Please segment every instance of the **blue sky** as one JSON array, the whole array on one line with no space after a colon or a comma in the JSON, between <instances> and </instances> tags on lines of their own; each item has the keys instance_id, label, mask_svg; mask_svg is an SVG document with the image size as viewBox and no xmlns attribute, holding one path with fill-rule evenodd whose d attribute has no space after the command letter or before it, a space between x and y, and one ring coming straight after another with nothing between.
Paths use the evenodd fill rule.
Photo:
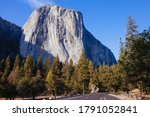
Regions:
<instances>
[{"instance_id":1,"label":"blue sky","mask_svg":"<svg viewBox=\"0 0 150 117\"><path fill-rule=\"evenodd\" d=\"M117 59L118 59L119 53L119 39L125 37L127 20L128 16L130 16L135 19L139 27L139 31L146 29L150 26L150 0L1 0L0 7L0 16L5 19L14 23L20 26L23 26L27 19L29 17L33 10L42 5L47 4L53 4L65 7L66 8L78 10L82 12L84 19L84 23L87 29L99 40L105 45L111 49Z\"/></svg>"}]
</instances>

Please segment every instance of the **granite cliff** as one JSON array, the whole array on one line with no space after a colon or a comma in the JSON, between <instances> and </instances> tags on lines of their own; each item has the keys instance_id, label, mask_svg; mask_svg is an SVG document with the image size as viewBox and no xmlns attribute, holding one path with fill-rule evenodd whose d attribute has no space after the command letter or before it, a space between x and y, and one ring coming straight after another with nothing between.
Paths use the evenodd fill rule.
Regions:
<instances>
[{"instance_id":1,"label":"granite cliff","mask_svg":"<svg viewBox=\"0 0 150 117\"><path fill-rule=\"evenodd\" d=\"M52 59L58 55L60 60L60 61L65 62L63 61L72 59L74 63L78 63L79 58L82 51L84 48L87 57L90 61L91 59L95 65L101 64L104 62L110 65L116 63L116 60L113 54L110 49L105 46L92 35L84 26L82 13L78 11L66 9L58 6L43 6L33 12L23 27L23 31L20 42L20 54L25 57L29 54L31 54L36 60L40 55L43 57L49 57Z\"/></svg>"}]
</instances>

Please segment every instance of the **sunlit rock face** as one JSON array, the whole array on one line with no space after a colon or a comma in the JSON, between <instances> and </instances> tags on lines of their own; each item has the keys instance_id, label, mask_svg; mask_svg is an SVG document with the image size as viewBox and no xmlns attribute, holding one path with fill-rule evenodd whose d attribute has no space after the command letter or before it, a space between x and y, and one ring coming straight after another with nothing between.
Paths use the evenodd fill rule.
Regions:
<instances>
[{"instance_id":1,"label":"sunlit rock face","mask_svg":"<svg viewBox=\"0 0 150 117\"><path fill-rule=\"evenodd\" d=\"M29 54L33 56L36 60L40 54L43 58L45 57L49 57L52 59L58 55L60 61L64 62L64 61L72 59L75 64L77 64L79 60L81 52L84 48L87 58L91 60L92 60L95 65L101 64L105 62L106 63L111 65L116 63L116 60L112 52L99 41L88 31L87 31L85 27L84 27L82 14L78 11L66 9L58 6L43 6L33 12L23 27L23 33L21 37L20 46L20 54L25 57Z\"/></svg>"}]
</instances>

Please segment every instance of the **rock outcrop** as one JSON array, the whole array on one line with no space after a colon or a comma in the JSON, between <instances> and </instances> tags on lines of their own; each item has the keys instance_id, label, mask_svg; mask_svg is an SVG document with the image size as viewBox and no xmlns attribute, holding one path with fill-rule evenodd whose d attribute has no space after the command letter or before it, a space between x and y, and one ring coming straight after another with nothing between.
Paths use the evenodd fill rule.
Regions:
<instances>
[{"instance_id":1,"label":"rock outcrop","mask_svg":"<svg viewBox=\"0 0 150 117\"><path fill-rule=\"evenodd\" d=\"M28 20L23 27L23 33L21 37L20 46L20 54L25 57L29 54L31 54L36 60L40 54L43 58L45 57L49 57L52 59L58 55L60 60L60 61L65 62L63 61L72 59L74 63L78 63L82 49L84 49L87 57L88 58L93 61L95 65L101 64L104 62L111 65L116 63L116 60L111 50L106 47L99 41L88 31L86 29L83 23L83 18L82 14L78 11L66 9L58 6L43 6L32 13Z\"/></svg>"}]
</instances>

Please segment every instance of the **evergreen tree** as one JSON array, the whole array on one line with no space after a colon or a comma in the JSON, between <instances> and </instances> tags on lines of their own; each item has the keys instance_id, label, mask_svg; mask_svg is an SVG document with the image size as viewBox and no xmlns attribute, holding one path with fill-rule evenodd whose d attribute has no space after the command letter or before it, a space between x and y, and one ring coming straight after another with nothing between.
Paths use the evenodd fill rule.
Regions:
<instances>
[{"instance_id":1,"label":"evergreen tree","mask_svg":"<svg viewBox=\"0 0 150 117\"><path fill-rule=\"evenodd\" d=\"M95 89L98 85L98 77L97 79L98 75L96 67L95 69L93 64L92 61L89 61L88 67L90 80L89 84L89 88L91 91L93 87L94 88L95 86Z\"/></svg>"},{"instance_id":2,"label":"evergreen tree","mask_svg":"<svg viewBox=\"0 0 150 117\"><path fill-rule=\"evenodd\" d=\"M20 64L20 60L19 55L17 55L14 63L14 66L7 79L8 79L8 88L10 89L8 89L10 93L10 98L15 98L18 94L17 95L17 90L16 89L19 81L21 77Z\"/></svg>"},{"instance_id":3,"label":"evergreen tree","mask_svg":"<svg viewBox=\"0 0 150 117\"><path fill-rule=\"evenodd\" d=\"M135 20L131 18L133 17L129 16L128 18L127 31L127 35L126 33L127 38L136 34L137 34L137 30L136 30L138 27L136 24Z\"/></svg>"},{"instance_id":4,"label":"evergreen tree","mask_svg":"<svg viewBox=\"0 0 150 117\"><path fill-rule=\"evenodd\" d=\"M102 65L100 65L98 69L99 73L98 77L99 81L99 86L98 86L100 91L103 92L107 91L108 93L111 89L110 84L110 82L109 82L111 78L110 77L109 71L110 73L109 68L109 66L104 64Z\"/></svg>"},{"instance_id":5,"label":"evergreen tree","mask_svg":"<svg viewBox=\"0 0 150 117\"><path fill-rule=\"evenodd\" d=\"M48 74L46 78L46 86L48 93L53 95L56 96L57 91L56 86L57 80L58 79L54 78L54 74L53 74L52 70L49 70Z\"/></svg>"},{"instance_id":6,"label":"evergreen tree","mask_svg":"<svg viewBox=\"0 0 150 117\"><path fill-rule=\"evenodd\" d=\"M125 53L125 45L120 38L120 53L118 63L116 66L117 66L118 74L118 76L121 80L122 78L122 83L123 87L122 85L122 90L126 91L128 87L129 84L127 76L125 69L126 60L126 56L124 56L128 53Z\"/></svg>"},{"instance_id":7,"label":"evergreen tree","mask_svg":"<svg viewBox=\"0 0 150 117\"><path fill-rule=\"evenodd\" d=\"M31 55L28 55L26 58L24 65L24 69L25 77L30 78L31 78L34 73L35 69L35 62L33 60Z\"/></svg>"},{"instance_id":8,"label":"evergreen tree","mask_svg":"<svg viewBox=\"0 0 150 117\"><path fill-rule=\"evenodd\" d=\"M62 77L64 81L65 85L65 89L66 87L65 92L68 96L71 91L71 87L72 89L71 84L71 80L74 73L74 68L72 59L71 58L69 63L65 62L65 64L63 64L62 73Z\"/></svg>"},{"instance_id":9,"label":"evergreen tree","mask_svg":"<svg viewBox=\"0 0 150 117\"><path fill-rule=\"evenodd\" d=\"M123 67L125 71L125 75L127 79L126 82L127 80L128 87L131 83L132 84L132 88L138 88L142 91L140 92L148 92L149 90L148 86L149 84L149 67L146 66L149 66L149 60L150 56L149 51L150 48L149 43L149 30L142 33L137 33L136 28L137 30L137 26L138 27L135 22L132 18L128 18L131 19L128 21L127 34L124 51L122 58L123 64L124 67ZM119 64L122 62L120 61L118 62L120 62Z\"/></svg>"},{"instance_id":10,"label":"evergreen tree","mask_svg":"<svg viewBox=\"0 0 150 117\"><path fill-rule=\"evenodd\" d=\"M43 71L43 65L42 58L43 57L39 56L37 64L37 70Z\"/></svg>"},{"instance_id":11,"label":"evergreen tree","mask_svg":"<svg viewBox=\"0 0 150 117\"><path fill-rule=\"evenodd\" d=\"M16 89L17 89L18 94L22 97L28 97L33 96L34 99L35 95L33 94L33 90L32 90L35 85L32 84L34 84L34 80L36 83L36 77L35 79L36 75L35 77L36 69L36 64L31 55L28 55L25 60L24 64L23 65L22 63L23 67L21 67L20 72L21 70L20 77L21 77L19 81ZM38 83L37 84L38 86ZM33 88L32 86L33 85Z\"/></svg>"},{"instance_id":12,"label":"evergreen tree","mask_svg":"<svg viewBox=\"0 0 150 117\"><path fill-rule=\"evenodd\" d=\"M5 97L10 98L11 94L11 91L10 93L9 88L8 79L7 79L9 74L11 70L11 64L10 57L8 56L5 61L4 70L4 72L1 79L1 90L2 88L1 92L3 97Z\"/></svg>"},{"instance_id":13,"label":"evergreen tree","mask_svg":"<svg viewBox=\"0 0 150 117\"><path fill-rule=\"evenodd\" d=\"M74 69L74 73L73 71L72 76L70 82L71 91L71 95L80 94L81 94L83 90L81 86L79 81L78 80L78 76L77 75L78 71L77 70L77 65Z\"/></svg>"},{"instance_id":14,"label":"evergreen tree","mask_svg":"<svg viewBox=\"0 0 150 117\"><path fill-rule=\"evenodd\" d=\"M129 84L134 84L131 81L131 76L129 75L131 62L130 55L131 55L133 51L132 52L132 47L138 36L137 30L138 26L137 27L135 20L130 17L128 18L127 31L126 38L123 50L122 48L120 49L122 49L121 52L120 56L119 61L120 72L123 72L119 74L123 77L124 77L125 89L128 90L129 90L129 87L131 90L132 86ZM134 77L136 77L135 75Z\"/></svg>"},{"instance_id":15,"label":"evergreen tree","mask_svg":"<svg viewBox=\"0 0 150 117\"><path fill-rule=\"evenodd\" d=\"M89 85L90 77L88 67L88 61L85 54L84 50L83 50L80 57L77 67L78 80L81 86L81 89L83 89L83 93L82 91L83 94L89 92Z\"/></svg>"},{"instance_id":16,"label":"evergreen tree","mask_svg":"<svg viewBox=\"0 0 150 117\"><path fill-rule=\"evenodd\" d=\"M93 78L94 70L94 66L92 62L93 61L89 61L88 67L89 71L89 75L92 82L93 84Z\"/></svg>"},{"instance_id":17,"label":"evergreen tree","mask_svg":"<svg viewBox=\"0 0 150 117\"><path fill-rule=\"evenodd\" d=\"M42 78L45 76L45 72L43 63L42 58L43 57L39 56L37 64L37 70L39 70L41 72Z\"/></svg>"},{"instance_id":18,"label":"evergreen tree","mask_svg":"<svg viewBox=\"0 0 150 117\"><path fill-rule=\"evenodd\" d=\"M4 60L3 58L0 62L0 80L2 76L4 71Z\"/></svg>"},{"instance_id":19,"label":"evergreen tree","mask_svg":"<svg viewBox=\"0 0 150 117\"><path fill-rule=\"evenodd\" d=\"M44 77L45 79L50 69L52 62L51 64L50 58L45 58L43 67L44 71L43 70L44 74Z\"/></svg>"},{"instance_id":20,"label":"evergreen tree","mask_svg":"<svg viewBox=\"0 0 150 117\"><path fill-rule=\"evenodd\" d=\"M124 80L121 76L120 78L119 72L118 65L114 65L110 66L109 70L110 68L109 72L110 76L109 74L110 78L110 82L109 80L110 84L109 87L111 87L111 90L109 91L116 92L117 92L123 89L124 81Z\"/></svg>"},{"instance_id":21,"label":"evergreen tree","mask_svg":"<svg viewBox=\"0 0 150 117\"><path fill-rule=\"evenodd\" d=\"M10 89L8 89L10 93L10 98L14 98L13 99L17 96L18 96L17 90L16 90L18 83L21 78L21 74L20 67L18 66L16 66L10 73L8 77L8 88Z\"/></svg>"},{"instance_id":22,"label":"evergreen tree","mask_svg":"<svg viewBox=\"0 0 150 117\"><path fill-rule=\"evenodd\" d=\"M16 67L20 67L20 59L18 54L15 59L14 65L13 69L16 69Z\"/></svg>"},{"instance_id":23,"label":"evergreen tree","mask_svg":"<svg viewBox=\"0 0 150 117\"><path fill-rule=\"evenodd\" d=\"M31 78L29 84L31 92L33 98L31 99L35 99L35 95L36 96L44 91L44 79L42 79L42 76L40 70L37 70L37 71L36 75Z\"/></svg>"},{"instance_id":24,"label":"evergreen tree","mask_svg":"<svg viewBox=\"0 0 150 117\"><path fill-rule=\"evenodd\" d=\"M132 83L134 87L138 87L141 91L142 92L148 92L149 90L148 86L149 82L149 66L150 56L149 52L150 48L149 44L150 42L150 38L149 40L150 35L149 31L145 31L142 33L138 34L138 36L135 36L130 39L131 41L132 39L132 45L128 46L126 46L130 49L130 53L128 53L126 66L125 66L127 74L128 77L130 82Z\"/></svg>"},{"instance_id":25,"label":"evergreen tree","mask_svg":"<svg viewBox=\"0 0 150 117\"><path fill-rule=\"evenodd\" d=\"M50 70L49 71L49 72L46 78L46 87L47 89L50 93L51 94L55 96L56 97L58 95L60 95L64 93L64 83L62 79L61 78L61 73L62 65L59 61L58 55L54 60L54 61Z\"/></svg>"},{"instance_id":26,"label":"evergreen tree","mask_svg":"<svg viewBox=\"0 0 150 117\"><path fill-rule=\"evenodd\" d=\"M2 82L7 83L7 78L10 72L11 68L10 64L11 64L9 55L6 59L5 63L4 72L2 76Z\"/></svg>"},{"instance_id":27,"label":"evergreen tree","mask_svg":"<svg viewBox=\"0 0 150 117\"><path fill-rule=\"evenodd\" d=\"M4 62L3 58L0 62L0 96L2 96L3 90L4 86L3 88L2 76L4 72Z\"/></svg>"},{"instance_id":28,"label":"evergreen tree","mask_svg":"<svg viewBox=\"0 0 150 117\"><path fill-rule=\"evenodd\" d=\"M63 81L65 85L64 89L65 87L65 95L69 95L68 94L70 90L69 81L70 83L69 79L70 75L69 77L69 67L67 66L69 66L67 61L65 61L65 64L64 62L62 67L61 74L61 78Z\"/></svg>"},{"instance_id":29,"label":"evergreen tree","mask_svg":"<svg viewBox=\"0 0 150 117\"><path fill-rule=\"evenodd\" d=\"M22 77L19 81L16 89L18 93L19 96L25 98L25 97L29 97L32 96L31 92L30 79L26 77Z\"/></svg>"}]
</instances>

